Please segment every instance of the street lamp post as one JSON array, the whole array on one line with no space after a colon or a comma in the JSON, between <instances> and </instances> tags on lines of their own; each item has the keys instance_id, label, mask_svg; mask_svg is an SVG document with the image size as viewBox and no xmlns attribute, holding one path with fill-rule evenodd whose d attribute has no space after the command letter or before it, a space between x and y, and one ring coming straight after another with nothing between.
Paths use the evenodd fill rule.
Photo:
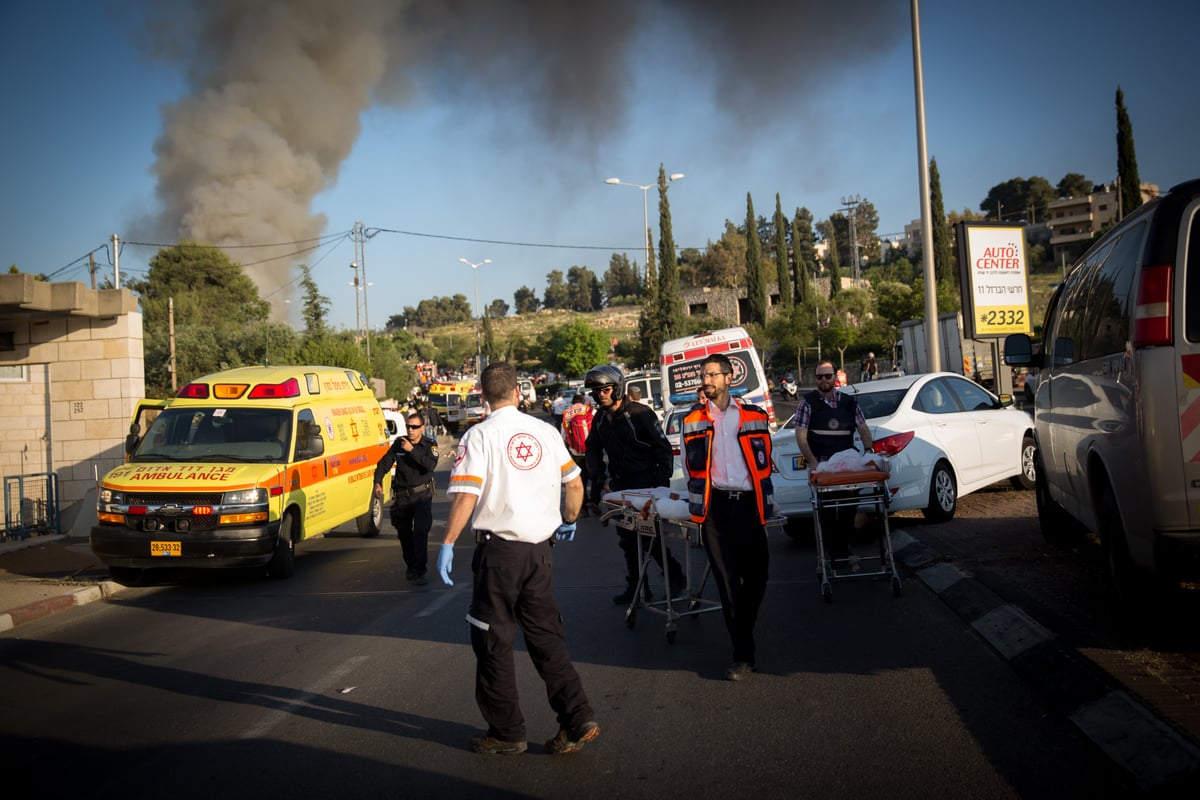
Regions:
<instances>
[{"instance_id":1,"label":"street lamp post","mask_svg":"<svg viewBox=\"0 0 1200 800\"><path fill-rule=\"evenodd\" d=\"M647 195L648 189L657 184L653 183L644 185L624 182L615 177L604 180L607 185L626 186L641 189L643 193L643 204L644 218L643 231L645 238L645 261L643 265L644 270L648 267L652 245L648 223L648 202ZM685 173L672 173L667 180L674 181L685 177Z\"/></svg>"},{"instance_id":2,"label":"street lamp post","mask_svg":"<svg viewBox=\"0 0 1200 800\"><path fill-rule=\"evenodd\" d=\"M477 330L477 352L476 367L477 375L481 370L481 344L482 312L479 304L478 281L478 273L477 268L482 265L492 263L490 259L484 259L482 262L474 263L464 258L458 258L459 262L466 264L472 268L474 279L475 303L474 311L479 315L480 322L480 326Z\"/></svg>"}]
</instances>

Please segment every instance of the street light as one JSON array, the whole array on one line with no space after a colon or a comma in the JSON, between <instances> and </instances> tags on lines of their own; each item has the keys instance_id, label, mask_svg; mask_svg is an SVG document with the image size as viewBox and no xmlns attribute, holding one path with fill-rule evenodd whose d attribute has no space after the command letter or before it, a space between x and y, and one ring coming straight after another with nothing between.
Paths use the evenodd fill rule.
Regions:
<instances>
[{"instance_id":1,"label":"street light","mask_svg":"<svg viewBox=\"0 0 1200 800\"><path fill-rule=\"evenodd\" d=\"M481 370L481 342L482 314L479 304L478 281L478 273L477 268L482 265L492 263L490 259L484 259L482 262L474 263L464 258L458 258L459 262L466 264L472 268L474 278L475 304L474 310L480 315L480 329L477 330L477 350L476 369L477 375Z\"/></svg>"},{"instance_id":2,"label":"street light","mask_svg":"<svg viewBox=\"0 0 1200 800\"><path fill-rule=\"evenodd\" d=\"M644 217L643 232L646 238L644 268L648 268L652 244L648 224L648 204L647 195L648 189L657 185L653 183L644 185L624 182L615 177L604 180L607 185L626 186L641 189L643 193L643 205ZM685 178L685 173L674 173L668 177L669 182Z\"/></svg>"}]
</instances>

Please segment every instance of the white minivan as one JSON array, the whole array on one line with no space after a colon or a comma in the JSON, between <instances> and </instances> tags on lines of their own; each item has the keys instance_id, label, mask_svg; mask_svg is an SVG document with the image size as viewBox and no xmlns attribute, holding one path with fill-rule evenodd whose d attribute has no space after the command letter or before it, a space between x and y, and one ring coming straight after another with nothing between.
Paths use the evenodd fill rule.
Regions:
<instances>
[{"instance_id":1,"label":"white minivan","mask_svg":"<svg viewBox=\"0 0 1200 800\"><path fill-rule=\"evenodd\" d=\"M1036 493L1039 520L1046 539L1058 543L1081 527L1099 534L1110 578L1120 607L1136 602L1146 574L1192 581L1200 579L1200 180L1193 179L1146 203L1116 224L1078 260L1048 303L1040 349L1024 334L1009 335L1004 343L1007 364L1040 369L1033 401L1037 444Z\"/></svg>"}]
</instances>

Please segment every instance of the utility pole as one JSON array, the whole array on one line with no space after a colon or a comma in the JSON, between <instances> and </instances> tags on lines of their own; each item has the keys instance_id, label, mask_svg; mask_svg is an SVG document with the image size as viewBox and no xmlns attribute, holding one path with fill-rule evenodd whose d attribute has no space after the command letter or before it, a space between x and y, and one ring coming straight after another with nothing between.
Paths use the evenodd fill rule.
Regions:
<instances>
[{"instance_id":1,"label":"utility pole","mask_svg":"<svg viewBox=\"0 0 1200 800\"><path fill-rule=\"evenodd\" d=\"M174 314L173 297L169 297L168 302L169 346L169 363L168 367L171 378L171 387L173 394L177 389L176 360L176 346L174 326Z\"/></svg>"},{"instance_id":2,"label":"utility pole","mask_svg":"<svg viewBox=\"0 0 1200 800\"><path fill-rule=\"evenodd\" d=\"M96 290L95 262L94 257L94 253L88 253L89 265L89 269L91 289Z\"/></svg>"},{"instance_id":3,"label":"utility pole","mask_svg":"<svg viewBox=\"0 0 1200 800\"><path fill-rule=\"evenodd\" d=\"M860 195L854 195L850 197L841 197L841 204L847 208L849 220L849 233L851 241L853 262L853 274L856 287L859 286L860 270L858 243L856 232L856 224L857 210L862 200Z\"/></svg>"},{"instance_id":4,"label":"utility pole","mask_svg":"<svg viewBox=\"0 0 1200 800\"><path fill-rule=\"evenodd\" d=\"M118 235L114 233L112 236L113 250L114 280L114 288L120 288L119 267L119 240Z\"/></svg>"}]
</instances>

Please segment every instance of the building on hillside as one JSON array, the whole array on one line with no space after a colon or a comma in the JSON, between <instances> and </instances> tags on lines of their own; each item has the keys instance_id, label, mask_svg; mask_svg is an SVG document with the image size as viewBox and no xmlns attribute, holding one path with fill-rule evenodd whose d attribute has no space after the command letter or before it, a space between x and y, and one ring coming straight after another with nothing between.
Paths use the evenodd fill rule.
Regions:
<instances>
[{"instance_id":1,"label":"building on hillside","mask_svg":"<svg viewBox=\"0 0 1200 800\"><path fill-rule=\"evenodd\" d=\"M1049 244L1053 250L1054 261L1065 265L1071 263L1084 252L1099 233L1120 218L1119 195L1115 184L1106 184L1095 187L1094 191L1087 195L1057 200L1048 204L1046 223L1050 230ZM1141 193L1143 202L1157 196L1160 188L1155 184L1141 183Z\"/></svg>"}]
</instances>

